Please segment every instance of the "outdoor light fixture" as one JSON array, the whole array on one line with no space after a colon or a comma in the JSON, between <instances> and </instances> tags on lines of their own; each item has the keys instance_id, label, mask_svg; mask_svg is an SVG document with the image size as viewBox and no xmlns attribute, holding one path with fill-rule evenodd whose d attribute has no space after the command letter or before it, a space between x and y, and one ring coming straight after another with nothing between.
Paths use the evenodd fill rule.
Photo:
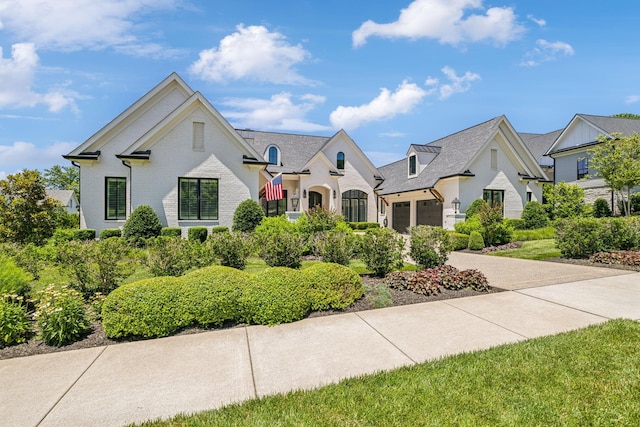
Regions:
<instances>
[{"instance_id":1,"label":"outdoor light fixture","mask_svg":"<svg viewBox=\"0 0 640 427\"><path fill-rule=\"evenodd\" d=\"M297 209L299 204L299 197L295 191L291 198L292 205L294 213Z\"/></svg>"},{"instance_id":2,"label":"outdoor light fixture","mask_svg":"<svg viewBox=\"0 0 640 427\"><path fill-rule=\"evenodd\" d=\"M333 190L333 198L336 199L337 195L337 194L336 190Z\"/></svg>"},{"instance_id":3,"label":"outdoor light fixture","mask_svg":"<svg viewBox=\"0 0 640 427\"><path fill-rule=\"evenodd\" d=\"M455 214L457 214L459 210L461 204L458 198L457 197L453 199L451 203L452 203L452 207L454 208Z\"/></svg>"},{"instance_id":4,"label":"outdoor light fixture","mask_svg":"<svg viewBox=\"0 0 640 427\"><path fill-rule=\"evenodd\" d=\"M306 198L307 197L307 193L306 189L303 189L303 193L301 194L303 194L303 198Z\"/></svg>"}]
</instances>

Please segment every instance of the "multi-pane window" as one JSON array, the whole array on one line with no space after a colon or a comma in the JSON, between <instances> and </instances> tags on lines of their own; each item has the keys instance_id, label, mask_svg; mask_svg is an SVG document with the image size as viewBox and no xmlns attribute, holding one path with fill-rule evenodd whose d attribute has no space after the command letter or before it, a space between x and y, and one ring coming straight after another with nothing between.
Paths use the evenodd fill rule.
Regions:
<instances>
[{"instance_id":1,"label":"multi-pane window","mask_svg":"<svg viewBox=\"0 0 640 427\"><path fill-rule=\"evenodd\" d=\"M417 169L417 159L416 155L412 155L410 156L409 157L409 176L416 175Z\"/></svg>"},{"instance_id":2,"label":"multi-pane window","mask_svg":"<svg viewBox=\"0 0 640 427\"><path fill-rule=\"evenodd\" d=\"M338 152L337 155L337 160L336 165L337 169L342 170L345 168L345 156L343 152Z\"/></svg>"},{"instance_id":3,"label":"multi-pane window","mask_svg":"<svg viewBox=\"0 0 640 427\"><path fill-rule=\"evenodd\" d=\"M586 158L579 158L577 162L577 179L582 179L588 176L588 159Z\"/></svg>"},{"instance_id":4,"label":"multi-pane window","mask_svg":"<svg viewBox=\"0 0 640 427\"><path fill-rule=\"evenodd\" d=\"M367 200L368 198L367 193L359 190L348 190L342 194L342 214L347 222L367 222Z\"/></svg>"},{"instance_id":5,"label":"multi-pane window","mask_svg":"<svg viewBox=\"0 0 640 427\"><path fill-rule=\"evenodd\" d=\"M494 190L484 189L483 192L483 200L491 206L502 206L504 211L504 190Z\"/></svg>"},{"instance_id":6,"label":"multi-pane window","mask_svg":"<svg viewBox=\"0 0 640 427\"><path fill-rule=\"evenodd\" d=\"M126 178L116 177L107 177L105 181L105 218L108 220L121 220L126 219Z\"/></svg>"},{"instance_id":7,"label":"multi-pane window","mask_svg":"<svg viewBox=\"0 0 640 427\"><path fill-rule=\"evenodd\" d=\"M261 204L265 214L267 217L284 215L287 210L287 201L288 199L287 194L287 190L283 190L283 194L284 198L279 200L275 200L267 201L264 195L261 199Z\"/></svg>"},{"instance_id":8,"label":"multi-pane window","mask_svg":"<svg viewBox=\"0 0 640 427\"><path fill-rule=\"evenodd\" d=\"M218 220L218 179L190 178L179 178L179 199L178 214L180 220Z\"/></svg>"}]
</instances>

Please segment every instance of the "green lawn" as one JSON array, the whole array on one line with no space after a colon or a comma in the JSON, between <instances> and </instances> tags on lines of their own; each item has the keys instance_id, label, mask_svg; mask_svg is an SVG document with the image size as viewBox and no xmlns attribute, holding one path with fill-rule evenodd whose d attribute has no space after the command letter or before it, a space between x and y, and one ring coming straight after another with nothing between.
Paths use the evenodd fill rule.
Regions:
<instances>
[{"instance_id":1,"label":"green lawn","mask_svg":"<svg viewBox=\"0 0 640 427\"><path fill-rule=\"evenodd\" d=\"M561 252L556 248L555 239L544 239L542 240L537 240L527 241L523 243L522 247L514 249L510 249L499 251L491 252L487 253L490 255L535 260L540 260L562 256Z\"/></svg>"},{"instance_id":2,"label":"green lawn","mask_svg":"<svg viewBox=\"0 0 640 427\"><path fill-rule=\"evenodd\" d=\"M616 320L577 331L450 357L393 371L352 379L311 391L299 391L260 399L194 415L177 417L170 421L144 423L149 426L405 426L423 425L444 426L450 425L479 426L550 425L581 426L640 425L640 324L629 320Z\"/></svg>"}]
</instances>

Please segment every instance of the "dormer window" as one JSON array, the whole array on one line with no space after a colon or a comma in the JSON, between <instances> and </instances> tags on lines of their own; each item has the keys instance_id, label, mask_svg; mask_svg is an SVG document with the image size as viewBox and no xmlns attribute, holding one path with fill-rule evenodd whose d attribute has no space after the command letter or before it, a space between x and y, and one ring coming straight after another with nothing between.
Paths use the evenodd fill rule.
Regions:
<instances>
[{"instance_id":1,"label":"dormer window","mask_svg":"<svg viewBox=\"0 0 640 427\"><path fill-rule=\"evenodd\" d=\"M268 148L267 153L267 161L271 164L277 165L280 163L279 160L279 151L277 147L273 146L272 146Z\"/></svg>"},{"instance_id":2,"label":"dormer window","mask_svg":"<svg viewBox=\"0 0 640 427\"><path fill-rule=\"evenodd\" d=\"M408 168L409 176L415 176L417 173L417 155L413 154L409 156L408 161Z\"/></svg>"},{"instance_id":3,"label":"dormer window","mask_svg":"<svg viewBox=\"0 0 640 427\"><path fill-rule=\"evenodd\" d=\"M336 165L337 169L342 170L344 169L345 165L345 156L343 152L338 152L337 155Z\"/></svg>"}]
</instances>

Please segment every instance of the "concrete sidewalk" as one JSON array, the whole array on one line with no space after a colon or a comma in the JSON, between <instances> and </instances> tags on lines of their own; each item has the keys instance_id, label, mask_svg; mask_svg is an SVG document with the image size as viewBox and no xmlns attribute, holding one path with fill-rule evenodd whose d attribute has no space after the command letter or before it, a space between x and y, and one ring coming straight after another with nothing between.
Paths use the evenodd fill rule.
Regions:
<instances>
[{"instance_id":1,"label":"concrete sidewalk","mask_svg":"<svg viewBox=\"0 0 640 427\"><path fill-rule=\"evenodd\" d=\"M488 276L492 285L499 284L516 290L472 297L308 319L275 327L249 326L210 332L0 361L0 426L116 426L152 419L170 417L181 412L197 412L253 398L296 389L309 389L350 377L391 369L449 355L566 331L621 317L640 320L640 273L455 253L449 263L465 268L478 268ZM535 287L530 283L537 279L543 286Z\"/></svg>"}]
</instances>

